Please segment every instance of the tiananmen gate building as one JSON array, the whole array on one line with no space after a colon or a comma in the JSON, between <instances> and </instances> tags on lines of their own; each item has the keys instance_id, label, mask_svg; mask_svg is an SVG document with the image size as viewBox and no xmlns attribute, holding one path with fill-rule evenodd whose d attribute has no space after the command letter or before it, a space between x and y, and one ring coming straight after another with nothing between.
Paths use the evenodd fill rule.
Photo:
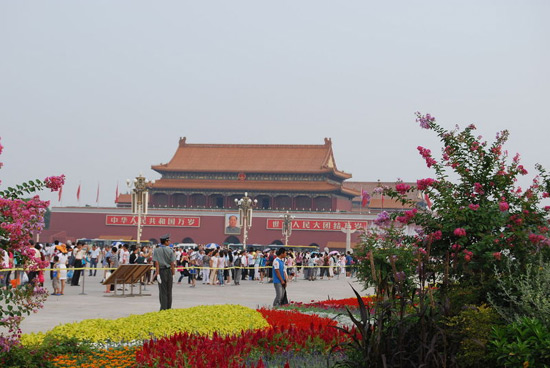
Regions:
<instances>
[{"instance_id":1,"label":"tiananmen gate building","mask_svg":"<svg viewBox=\"0 0 550 368\"><path fill-rule=\"evenodd\" d=\"M185 137L179 140L178 148L169 162L151 166L162 177L149 187L149 211L144 221L142 239L158 239L163 233L171 233L173 242L200 243L242 243L242 232L227 231L229 217L239 215L236 201L246 194L257 201L248 238L248 244L282 244L282 217L287 211L294 216L289 244L310 245L340 249L345 248L346 235L341 230L348 224L353 229L366 228L380 210L393 211L403 209L403 205L373 194L374 187L393 183L367 182L345 182L353 176L337 168L330 138L325 138L323 145L188 144ZM47 241L83 238L135 239L137 228L136 216L131 213L131 194L120 194L113 208L73 207L53 207L49 229L43 233L41 241ZM365 209L361 207L361 189L372 195L370 203ZM410 198L417 198L421 206L423 202L418 193L412 193ZM360 232L356 231L352 236L352 243L356 242Z\"/></svg>"}]
</instances>

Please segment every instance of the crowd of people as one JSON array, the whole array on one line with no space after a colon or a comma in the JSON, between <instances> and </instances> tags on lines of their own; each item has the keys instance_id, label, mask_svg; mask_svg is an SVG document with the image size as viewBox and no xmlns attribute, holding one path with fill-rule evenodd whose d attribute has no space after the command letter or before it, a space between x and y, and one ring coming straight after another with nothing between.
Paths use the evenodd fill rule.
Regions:
<instances>
[{"instance_id":1,"label":"crowd of people","mask_svg":"<svg viewBox=\"0 0 550 368\"><path fill-rule=\"evenodd\" d=\"M176 285L181 285L184 279L192 289L199 284L223 287L230 284L238 286L244 280L262 283L275 283L282 278L289 282L298 280L300 274L309 281L352 276L355 260L351 253L302 251L285 250L283 257L278 257L276 249L256 250L237 250L222 246L210 247L199 245L192 248L184 248L169 244L169 237L165 236L157 247L145 245L140 247L121 243L115 246L102 248L95 244L87 244L83 241L77 241L75 245L69 240L64 244L57 241L50 244L33 244L35 252L34 259L49 262L49 270L40 270L28 272L10 270L20 267L18 254L12 254L0 248L0 284L6 286L13 286L21 283L32 282L45 283L45 275L49 273L52 284L52 295L64 295L66 285L79 286L82 272L87 272L89 277L102 277L101 283L108 279L113 270L124 264L150 264L154 266L141 282L145 285L161 281L162 270L170 269L177 279ZM113 292L115 285L107 284L105 293ZM159 248L166 248L158 261ZM278 277L276 269L285 274ZM167 272L163 277L167 280Z\"/></svg>"}]
</instances>

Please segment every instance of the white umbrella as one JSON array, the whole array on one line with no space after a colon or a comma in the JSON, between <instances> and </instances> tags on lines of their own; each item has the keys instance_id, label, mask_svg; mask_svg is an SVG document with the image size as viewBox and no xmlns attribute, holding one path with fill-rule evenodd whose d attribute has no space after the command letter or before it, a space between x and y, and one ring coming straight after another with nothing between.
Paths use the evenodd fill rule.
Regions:
<instances>
[{"instance_id":1,"label":"white umbrella","mask_svg":"<svg viewBox=\"0 0 550 368\"><path fill-rule=\"evenodd\" d=\"M210 243L206 245L206 248L211 249L219 248L219 245L215 243Z\"/></svg>"},{"instance_id":2,"label":"white umbrella","mask_svg":"<svg viewBox=\"0 0 550 368\"><path fill-rule=\"evenodd\" d=\"M337 254L339 254L339 252L335 250L336 251L332 251L328 254L330 255Z\"/></svg>"}]
</instances>

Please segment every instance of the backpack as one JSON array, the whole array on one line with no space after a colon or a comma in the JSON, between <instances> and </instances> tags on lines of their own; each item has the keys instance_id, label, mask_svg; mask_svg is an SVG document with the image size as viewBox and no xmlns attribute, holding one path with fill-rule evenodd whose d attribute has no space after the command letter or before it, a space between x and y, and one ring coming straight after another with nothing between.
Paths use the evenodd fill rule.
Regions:
<instances>
[{"instance_id":1,"label":"backpack","mask_svg":"<svg viewBox=\"0 0 550 368\"><path fill-rule=\"evenodd\" d=\"M240 256L237 256L234 261L234 266L239 267L242 265L242 261Z\"/></svg>"}]
</instances>

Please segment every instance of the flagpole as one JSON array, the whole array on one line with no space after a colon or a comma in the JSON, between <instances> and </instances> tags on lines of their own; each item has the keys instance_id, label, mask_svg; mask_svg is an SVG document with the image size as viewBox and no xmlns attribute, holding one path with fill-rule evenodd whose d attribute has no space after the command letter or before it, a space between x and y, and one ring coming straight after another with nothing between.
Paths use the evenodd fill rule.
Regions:
<instances>
[{"instance_id":1,"label":"flagpole","mask_svg":"<svg viewBox=\"0 0 550 368\"><path fill-rule=\"evenodd\" d=\"M80 198L81 186L81 182L80 180L79 185L77 191L77 201L79 207L80 205Z\"/></svg>"},{"instance_id":2,"label":"flagpole","mask_svg":"<svg viewBox=\"0 0 550 368\"><path fill-rule=\"evenodd\" d=\"M98 184L96 196L96 207L99 207L99 201L100 187L100 183L98 180Z\"/></svg>"},{"instance_id":3,"label":"flagpole","mask_svg":"<svg viewBox=\"0 0 550 368\"><path fill-rule=\"evenodd\" d=\"M363 204L362 206L363 200L363 188L361 185L361 190L360 205L360 214L362 214L362 210Z\"/></svg>"}]
</instances>

